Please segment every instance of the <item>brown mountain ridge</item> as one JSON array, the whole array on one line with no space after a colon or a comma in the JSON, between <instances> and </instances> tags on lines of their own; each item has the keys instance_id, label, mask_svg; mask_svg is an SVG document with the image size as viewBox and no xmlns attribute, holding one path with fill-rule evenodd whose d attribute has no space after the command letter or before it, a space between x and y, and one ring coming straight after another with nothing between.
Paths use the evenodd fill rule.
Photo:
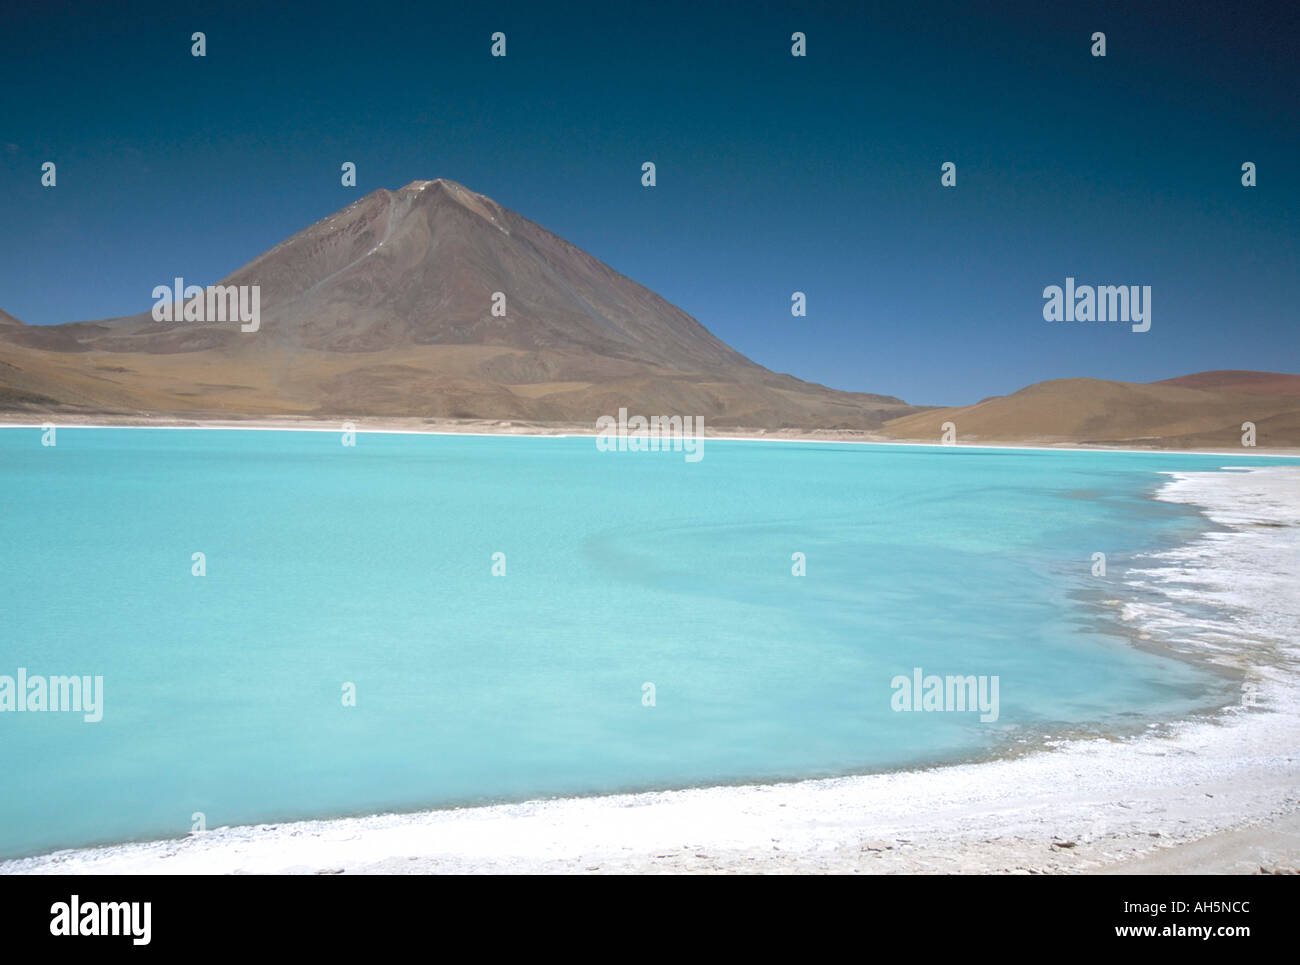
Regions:
<instances>
[{"instance_id":1,"label":"brown mountain ridge","mask_svg":"<svg viewBox=\"0 0 1300 965\"><path fill-rule=\"evenodd\" d=\"M235 420L283 418L513 421L584 428L622 408L641 415L701 415L710 428L850 433L862 437L936 442L945 421L957 425L958 441L1240 448L1243 421L1255 422L1258 446L1300 446L1300 375L1238 371L1204 372L1147 384L1060 378L962 407L923 408L886 395L838 391L770 371L728 346L678 307L529 220L450 180L438 179L375 192L298 232L217 284L259 286L259 330L241 333L238 322L157 322L150 314L49 326L28 326L0 310L0 415L19 422L43 416L65 420ZM496 292L505 296L505 317L491 311Z\"/></svg>"},{"instance_id":2,"label":"brown mountain ridge","mask_svg":"<svg viewBox=\"0 0 1300 965\"><path fill-rule=\"evenodd\" d=\"M1269 372L1215 371L1149 383L1131 383L1085 378L1058 379L1036 383L1009 395L992 397L970 406L933 409L889 420L879 432L892 439L940 441L943 423L954 424L958 442L980 443L1073 444L1134 448L1217 448L1242 449L1243 423L1254 423L1256 447L1300 447L1300 376Z\"/></svg>"}]
</instances>

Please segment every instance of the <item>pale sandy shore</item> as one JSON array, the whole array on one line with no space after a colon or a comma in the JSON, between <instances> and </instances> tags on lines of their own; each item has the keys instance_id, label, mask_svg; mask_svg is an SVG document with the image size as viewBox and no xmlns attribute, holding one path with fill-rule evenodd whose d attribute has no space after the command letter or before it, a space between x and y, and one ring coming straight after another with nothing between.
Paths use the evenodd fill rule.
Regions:
<instances>
[{"instance_id":1,"label":"pale sandy shore","mask_svg":"<svg viewBox=\"0 0 1300 965\"><path fill-rule=\"evenodd\" d=\"M151 416L99 414L92 419L64 414L45 416L0 413L0 428L39 428L47 423L62 428L240 429L251 430L292 430L342 433L346 423L359 432L446 435L476 435L541 437L596 436L591 424L544 423L514 420L434 419L411 417L371 417L347 421L293 416L236 418ZM741 427L705 427L705 440L758 441L785 441L910 446L939 446L939 439L900 439L877 432L849 429L749 429ZM1000 440L971 437L950 448L1044 449L1093 451L1154 452L1300 458L1300 448L1289 447L1221 448L1181 450L1155 446L1103 446L1056 440Z\"/></svg>"},{"instance_id":2,"label":"pale sandy shore","mask_svg":"<svg viewBox=\"0 0 1300 965\"><path fill-rule=\"evenodd\" d=\"M1131 578L1149 592L1124 617L1150 629L1154 641L1168 633L1245 675L1244 700L1215 714L1156 726L1138 737L1063 741L1015 757L932 769L762 786L722 787L211 830L188 838L78 850L0 864L1 873L792 873L1227 873L1294 872L1300 868L1300 647L1300 468L1282 466L1231 473L1172 473L1159 498L1198 506L1219 527L1176 553L1154 554ZM1188 596L1216 602L1218 615L1175 626L1178 600Z\"/></svg>"}]
</instances>

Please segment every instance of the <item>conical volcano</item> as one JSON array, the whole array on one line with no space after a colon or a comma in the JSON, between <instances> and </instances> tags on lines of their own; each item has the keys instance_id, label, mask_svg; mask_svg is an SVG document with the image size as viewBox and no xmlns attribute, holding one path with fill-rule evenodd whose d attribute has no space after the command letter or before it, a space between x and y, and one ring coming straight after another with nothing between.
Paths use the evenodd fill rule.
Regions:
<instances>
[{"instance_id":1,"label":"conical volcano","mask_svg":"<svg viewBox=\"0 0 1300 965\"><path fill-rule=\"evenodd\" d=\"M0 379L29 394L81 408L161 414L462 417L588 423L623 406L638 412L700 415L711 424L772 428L870 428L914 409L892 397L835 391L771 372L730 348L689 315L646 288L529 220L451 180L437 179L374 192L299 232L218 282L219 286L257 286L260 316L257 332L242 332L236 320L157 321L151 314L55 326L0 325Z\"/></svg>"}]
</instances>

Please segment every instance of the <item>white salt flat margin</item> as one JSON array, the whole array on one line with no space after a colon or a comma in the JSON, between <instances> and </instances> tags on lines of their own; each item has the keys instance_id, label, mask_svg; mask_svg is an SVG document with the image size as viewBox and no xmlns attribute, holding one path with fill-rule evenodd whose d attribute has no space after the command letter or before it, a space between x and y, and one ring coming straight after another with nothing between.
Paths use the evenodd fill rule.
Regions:
<instances>
[{"instance_id":1,"label":"white salt flat margin","mask_svg":"<svg viewBox=\"0 0 1300 965\"><path fill-rule=\"evenodd\" d=\"M966 443L947 445L935 442L853 439L825 439L772 436L724 436L706 435L704 442L742 442L827 445L871 446L953 450L989 450L1141 454L1192 455L1225 458L1225 450L1126 449L1114 447L1061 444L1026 445L987 443ZM280 426L204 422L193 424L125 425L103 424L53 424L56 429L137 430L197 430L342 433L342 423ZM599 438L596 432L559 431L555 432L475 432L421 428L367 427L356 425L355 432L359 435L401 435L533 439ZM1279 452L1269 451L1246 453L1250 458L1294 460L1300 458L1300 450L1286 450ZM44 424L0 422L0 430L11 429L41 430Z\"/></svg>"},{"instance_id":2,"label":"white salt flat margin","mask_svg":"<svg viewBox=\"0 0 1300 965\"><path fill-rule=\"evenodd\" d=\"M219 829L186 838L70 851L0 863L0 873L266 873L326 870L580 870L588 868L643 870L656 855L687 850L739 856L741 870L781 870L799 859L815 859L827 870L852 870L862 862L864 840L908 841L909 848L959 856L995 841L1012 863L1046 851L1050 841L1093 842L1109 856L1126 856L1267 820L1296 810L1300 784L1300 682L1294 661L1300 650L1294 638L1278 643L1291 660L1256 670L1257 705L1227 708L1215 717L1177 722L1127 740L1074 740L1016 758L923 770L773 785L710 788ZM1300 519L1300 467L1268 467L1240 472L1174 473L1157 498L1195 503L1214 520L1269 517L1288 523ZM1217 573L1214 558L1196 575L1201 582L1222 582L1241 606L1289 607L1298 617L1288 625L1300 628L1300 589L1279 601L1275 591L1278 572L1289 569L1290 587L1300 587L1299 532L1293 527L1243 528L1231 555L1232 569Z\"/></svg>"}]
</instances>

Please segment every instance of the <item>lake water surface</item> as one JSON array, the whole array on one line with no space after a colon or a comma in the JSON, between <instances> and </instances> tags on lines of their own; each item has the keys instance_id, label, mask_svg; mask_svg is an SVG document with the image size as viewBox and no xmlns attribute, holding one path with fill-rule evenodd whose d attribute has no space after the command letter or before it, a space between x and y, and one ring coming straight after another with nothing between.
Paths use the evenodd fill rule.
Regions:
<instances>
[{"instance_id":1,"label":"lake water surface","mask_svg":"<svg viewBox=\"0 0 1300 965\"><path fill-rule=\"evenodd\" d=\"M1231 700L1231 682L1208 668L1137 646L1117 611L1126 559L1187 542L1209 526L1192 508L1149 499L1168 471L1279 463L1275 460L1211 456L707 441L699 463L675 453L598 452L592 439L363 434L351 449L329 432L62 428L49 448L36 429L0 429L0 674L103 676L103 720L88 724L76 713L0 712L0 857L106 841L185 835L199 812L213 826L545 797L863 772L980 757L1059 733L1124 731ZM895 713L891 681L920 667L926 673L999 677L999 710L992 723L971 712ZM1093 576L1093 553L1107 554L1108 576ZM202 552L207 575L193 576L193 554ZM493 575L495 553L504 554L505 575ZM807 575L791 574L801 552Z\"/></svg>"}]
</instances>

